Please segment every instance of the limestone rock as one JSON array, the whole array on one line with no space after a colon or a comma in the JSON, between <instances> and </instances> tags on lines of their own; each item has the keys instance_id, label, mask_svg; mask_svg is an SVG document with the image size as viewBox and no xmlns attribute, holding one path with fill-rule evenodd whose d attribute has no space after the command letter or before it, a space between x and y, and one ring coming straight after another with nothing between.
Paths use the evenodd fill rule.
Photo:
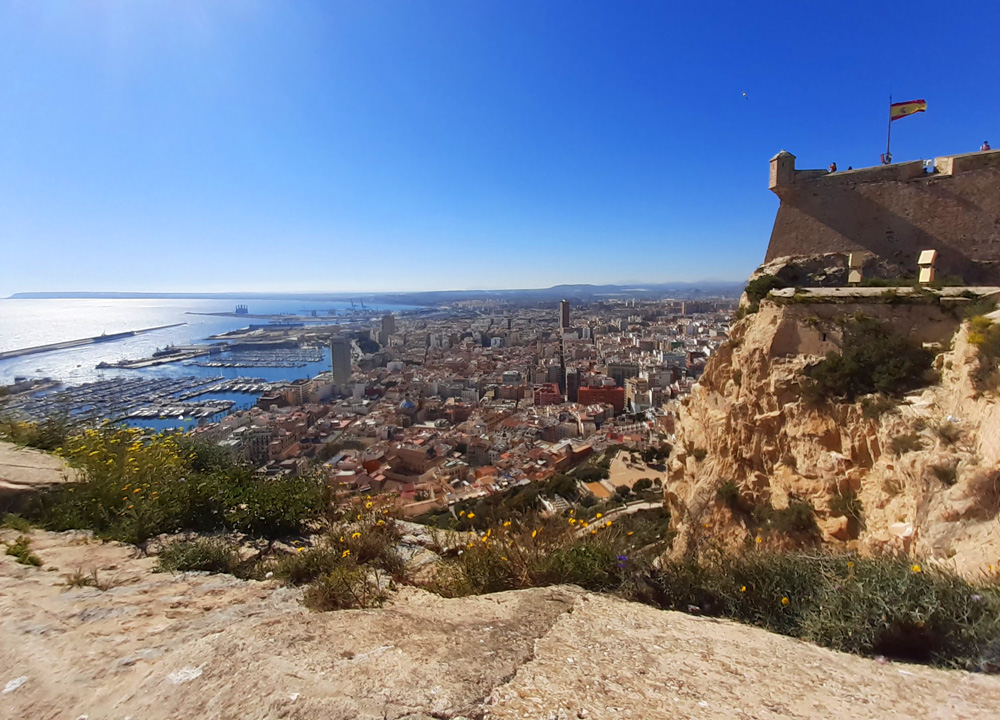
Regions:
<instances>
[{"instance_id":1,"label":"limestone rock","mask_svg":"<svg viewBox=\"0 0 1000 720\"><path fill-rule=\"evenodd\" d=\"M932 303L817 302L780 304L764 299L758 312L735 323L726 346L709 360L705 373L681 408L677 422L676 448L665 493L677 534L675 553L686 552L706 540L743 544L750 529L738 514L721 509L717 491L722 482L736 483L743 498L783 508L792 497L812 504L825 542L874 550L894 548L933 557L971 576L1000 561L1000 534L994 532L1000 496L1000 402L975 386L976 354L954 312ZM920 342L941 345L939 381L875 418L859 403L811 407L801 400L798 385L805 368L838 347L841 330L836 319L859 310ZM841 506L847 498L858 499L864 519L849 523ZM910 523L915 531L905 541L888 531L893 523ZM912 446L893 450L896 439L910 437ZM699 463L688 454L693 447L707 451ZM703 532L706 518L711 518L711 532Z\"/></svg>"},{"instance_id":2,"label":"limestone rock","mask_svg":"<svg viewBox=\"0 0 1000 720\"><path fill-rule=\"evenodd\" d=\"M820 719L856 716L909 720L915 717L979 718L992 716L1000 701L1000 678L878 662L834 652L760 630L721 621L676 614L564 586L448 600L413 588L403 588L385 609L314 613L300 605L300 591L221 575L151 573L155 561L117 543L100 543L79 534L33 531L32 548L47 564L65 572L95 570L113 586L106 591L66 588L61 573L20 566L10 556L0 555L0 689L0 717L11 720L88 717L92 718L298 720L562 719L703 719L805 717ZM9 540L17 534L0 529L0 539Z\"/></svg>"}]
</instances>

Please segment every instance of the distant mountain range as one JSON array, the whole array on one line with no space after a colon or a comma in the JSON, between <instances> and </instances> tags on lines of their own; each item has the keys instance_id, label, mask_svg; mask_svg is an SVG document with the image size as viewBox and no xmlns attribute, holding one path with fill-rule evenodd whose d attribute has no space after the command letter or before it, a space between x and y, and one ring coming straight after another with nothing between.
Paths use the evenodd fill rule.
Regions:
<instances>
[{"instance_id":1,"label":"distant mountain range","mask_svg":"<svg viewBox=\"0 0 1000 720\"><path fill-rule=\"evenodd\" d=\"M249 292L203 293L91 292L22 292L11 295L10 299L213 299L247 300L260 299L280 300L284 299L322 301L374 300L384 304L400 304L433 306L465 300L504 300L512 302L534 302L567 299L578 302L614 298L653 299L667 297L682 299L695 299L712 297L735 298L743 291L744 282L707 281L693 283L683 282L656 284L610 285L569 284L537 289L432 291L395 293L271 293Z\"/></svg>"}]
</instances>

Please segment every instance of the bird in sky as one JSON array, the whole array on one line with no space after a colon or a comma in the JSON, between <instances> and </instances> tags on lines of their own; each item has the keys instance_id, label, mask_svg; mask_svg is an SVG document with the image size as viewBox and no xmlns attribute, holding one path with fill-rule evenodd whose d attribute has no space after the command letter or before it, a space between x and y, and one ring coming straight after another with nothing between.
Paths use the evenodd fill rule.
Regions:
<instances>
[{"instance_id":1,"label":"bird in sky","mask_svg":"<svg viewBox=\"0 0 1000 720\"><path fill-rule=\"evenodd\" d=\"M741 91L742 96L746 99L749 99L748 95L745 91Z\"/></svg>"}]
</instances>

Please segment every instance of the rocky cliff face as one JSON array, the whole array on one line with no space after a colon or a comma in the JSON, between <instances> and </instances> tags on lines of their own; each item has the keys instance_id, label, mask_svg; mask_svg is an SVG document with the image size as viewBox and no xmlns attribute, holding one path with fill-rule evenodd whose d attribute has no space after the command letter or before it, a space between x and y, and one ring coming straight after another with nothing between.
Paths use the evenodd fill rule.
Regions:
<instances>
[{"instance_id":1,"label":"rocky cliff face","mask_svg":"<svg viewBox=\"0 0 1000 720\"><path fill-rule=\"evenodd\" d=\"M955 312L935 301L900 304L883 299L827 298L820 302L799 302L794 295L789 302L762 301L760 311L735 323L728 343L709 362L703 377L682 407L667 493L678 535L675 550L681 553L707 542L735 545L756 541L785 545L802 540L763 530L752 509L770 504L775 510L787 507L790 501L808 502L814 509L821 542L864 550L895 548L949 562L962 573L975 574L1000 560L1000 528L996 517L1000 504L1000 402L975 386L976 352ZM810 406L799 395L803 369L838 347L841 331L836 319L859 311L936 350L936 382L879 415L861 402Z\"/></svg>"}]
</instances>

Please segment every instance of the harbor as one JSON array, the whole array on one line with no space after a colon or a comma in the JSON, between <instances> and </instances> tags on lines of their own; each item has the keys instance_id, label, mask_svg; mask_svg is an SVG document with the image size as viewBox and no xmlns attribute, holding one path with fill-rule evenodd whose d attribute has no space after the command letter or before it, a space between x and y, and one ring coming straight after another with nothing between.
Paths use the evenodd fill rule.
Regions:
<instances>
[{"instance_id":1,"label":"harbor","mask_svg":"<svg viewBox=\"0 0 1000 720\"><path fill-rule=\"evenodd\" d=\"M133 420L198 420L213 417L229 411L237 404L236 400L221 395L245 395L250 403L272 388L271 383L258 378L191 377L176 378L118 378L69 387L51 389L46 392L21 394L11 398L4 409L6 415L23 420L38 421L54 417L77 423L119 422Z\"/></svg>"}]
</instances>

